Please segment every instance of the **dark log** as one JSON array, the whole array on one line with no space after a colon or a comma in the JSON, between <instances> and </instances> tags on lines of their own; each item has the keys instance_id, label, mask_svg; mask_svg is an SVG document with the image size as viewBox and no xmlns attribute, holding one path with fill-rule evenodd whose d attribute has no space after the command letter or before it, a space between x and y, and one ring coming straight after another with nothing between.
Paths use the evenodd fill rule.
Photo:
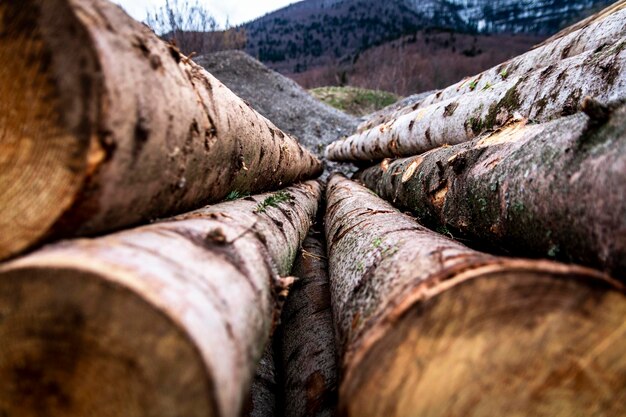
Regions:
<instances>
[{"instance_id":1,"label":"dark log","mask_svg":"<svg viewBox=\"0 0 626 417\"><path fill-rule=\"evenodd\" d=\"M276 394L278 389L274 353L273 342L271 339L267 344L262 356L257 366L256 371L251 387L248 402L242 416L247 417L273 417L277 416L277 401Z\"/></svg>"},{"instance_id":2,"label":"dark log","mask_svg":"<svg viewBox=\"0 0 626 417\"><path fill-rule=\"evenodd\" d=\"M304 241L301 252L296 260L292 274L297 279L284 306L280 334L280 355L284 377L284 417L329 417L334 415L337 398L337 374L335 340L330 299L327 258L322 233L312 232Z\"/></svg>"}]
</instances>

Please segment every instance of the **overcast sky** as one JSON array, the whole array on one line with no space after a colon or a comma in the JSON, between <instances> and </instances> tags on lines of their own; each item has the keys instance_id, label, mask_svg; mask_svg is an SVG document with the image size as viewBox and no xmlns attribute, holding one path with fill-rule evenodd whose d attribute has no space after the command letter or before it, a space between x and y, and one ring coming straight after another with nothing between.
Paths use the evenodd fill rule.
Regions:
<instances>
[{"instance_id":1,"label":"overcast sky","mask_svg":"<svg viewBox=\"0 0 626 417\"><path fill-rule=\"evenodd\" d=\"M249 21L266 13L280 8L298 0L199 0L212 14L217 19L219 23L223 25L228 17L231 25L235 25ZM166 0L113 0L119 4L132 16L136 19L141 21L145 20L147 11L157 8L164 4Z\"/></svg>"}]
</instances>

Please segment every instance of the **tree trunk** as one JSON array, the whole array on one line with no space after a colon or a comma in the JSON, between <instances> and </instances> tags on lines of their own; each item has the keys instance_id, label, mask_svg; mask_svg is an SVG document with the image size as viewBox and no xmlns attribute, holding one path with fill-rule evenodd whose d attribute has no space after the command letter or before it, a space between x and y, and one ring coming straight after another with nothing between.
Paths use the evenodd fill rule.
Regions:
<instances>
[{"instance_id":1,"label":"tree trunk","mask_svg":"<svg viewBox=\"0 0 626 417\"><path fill-rule=\"evenodd\" d=\"M333 416L336 405L337 375L335 341L330 300L327 259L322 237L316 232L310 234L304 241L301 253L296 260L292 274L299 279L292 289L283 309L280 336L280 355L284 377L285 417L312 417Z\"/></svg>"},{"instance_id":2,"label":"tree trunk","mask_svg":"<svg viewBox=\"0 0 626 417\"><path fill-rule=\"evenodd\" d=\"M162 41L147 27L131 19L117 6L104 0L26 0L0 2L0 61L2 65L0 81L0 209L4 213L0 220L0 259L17 253L43 239L95 234L182 212L221 200L232 190L245 193L279 188L321 173L321 163L292 138L284 134L208 73Z\"/></svg>"},{"instance_id":3,"label":"tree trunk","mask_svg":"<svg viewBox=\"0 0 626 417\"><path fill-rule=\"evenodd\" d=\"M363 171L356 176L378 194L403 209L410 210L420 223L489 245L502 248L517 256L554 257L561 260L600 268L626 281L626 115L626 105L611 114L609 122L598 121L581 114L538 125L527 124L523 121L512 123L501 130L464 144L434 150L421 156L381 164ZM593 116L594 101L586 100L585 109Z\"/></svg>"},{"instance_id":4,"label":"tree trunk","mask_svg":"<svg viewBox=\"0 0 626 417\"><path fill-rule=\"evenodd\" d=\"M621 0L613 5L575 25L565 29L530 51L492 68L474 77L468 77L455 84L434 93L409 106L392 111L386 114L378 114L360 125L356 131L360 133L391 121L416 110L472 92L471 83L475 80L479 81L474 90L489 84L494 85L510 77L522 76L558 63L562 60L568 58L614 44L616 39L623 39L626 35L626 0Z\"/></svg>"},{"instance_id":5,"label":"tree trunk","mask_svg":"<svg viewBox=\"0 0 626 417\"><path fill-rule=\"evenodd\" d=\"M340 413L347 416L504 416L508 415L557 416L616 416L626 414L626 404L615 399L623 395L626 384L625 334L626 295L619 284L592 270L550 262L500 258L471 250L452 240L421 227L414 219L399 212L365 188L340 176L333 176L327 190L326 234L328 245L333 313L340 343L343 377L340 387Z\"/></svg>"},{"instance_id":6,"label":"tree trunk","mask_svg":"<svg viewBox=\"0 0 626 417\"><path fill-rule=\"evenodd\" d=\"M603 102L622 100L626 98L626 71L622 70L626 65L626 34L618 36L617 26L625 33L623 15L620 25L602 27L619 41L559 61L540 70L510 74L498 82L490 82L480 77L467 81L469 92L418 109L388 122L329 145L326 150L327 159L338 161L371 161L400 156L413 156L443 145L466 142L485 132L498 128L515 116L524 117L534 121L546 121L562 116L574 114L578 109L583 97L590 95Z\"/></svg>"},{"instance_id":7,"label":"tree trunk","mask_svg":"<svg viewBox=\"0 0 626 417\"><path fill-rule=\"evenodd\" d=\"M273 343L271 339L267 344L262 357L257 366L255 375L251 386L248 403L243 414L244 417L273 417L277 416L276 392L278 387L277 383Z\"/></svg>"},{"instance_id":8,"label":"tree trunk","mask_svg":"<svg viewBox=\"0 0 626 417\"><path fill-rule=\"evenodd\" d=\"M277 306L284 297L293 260L316 212L322 189L318 182L307 182L274 194L266 194L207 207L167 221L99 238L60 242L0 267L0 338L3 352L0 356L0 411L13 417L50 416L181 416L239 416L257 363L279 312Z\"/></svg>"}]
</instances>

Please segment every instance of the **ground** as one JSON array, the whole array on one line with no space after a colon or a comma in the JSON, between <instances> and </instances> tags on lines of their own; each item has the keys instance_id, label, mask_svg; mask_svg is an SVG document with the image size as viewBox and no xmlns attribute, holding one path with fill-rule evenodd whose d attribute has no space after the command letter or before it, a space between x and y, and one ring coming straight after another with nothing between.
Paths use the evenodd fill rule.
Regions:
<instances>
[{"instance_id":1,"label":"ground","mask_svg":"<svg viewBox=\"0 0 626 417\"><path fill-rule=\"evenodd\" d=\"M321 87L310 90L310 93L319 100L333 107L355 116L365 116L397 102L401 98L393 93L384 91L345 86L346 87L334 87Z\"/></svg>"}]
</instances>

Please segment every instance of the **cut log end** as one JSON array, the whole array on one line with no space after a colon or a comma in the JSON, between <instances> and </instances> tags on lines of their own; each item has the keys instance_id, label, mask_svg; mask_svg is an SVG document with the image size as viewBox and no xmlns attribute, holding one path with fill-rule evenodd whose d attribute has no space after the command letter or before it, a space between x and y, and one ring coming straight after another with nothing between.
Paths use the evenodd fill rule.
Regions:
<instances>
[{"instance_id":1,"label":"cut log end","mask_svg":"<svg viewBox=\"0 0 626 417\"><path fill-rule=\"evenodd\" d=\"M163 313L131 291L108 282L95 273L66 268L42 268L30 267L3 273L0 285L0 376L3 388L0 392L0 415L23 417L38 415L55 416L216 416L213 387L205 364L199 352L187 335Z\"/></svg>"},{"instance_id":2,"label":"cut log end","mask_svg":"<svg viewBox=\"0 0 626 417\"><path fill-rule=\"evenodd\" d=\"M52 76L50 45L45 43L37 25L35 13L21 2L1 2L0 7L0 60L2 67L0 71L0 163L0 210L3 214L0 218L0 259L11 255L40 239L71 203L74 195L82 182L80 167L86 163L86 151L75 135L69 133L59 111L60 106L67 104L57 95L57 88Z\"/></svg>"},{"instance_id":3,"label":"cut log end","mask_svg":"<svg viewBox=\"0 0 626 417\"><path fill-rule=\"evenodd\" d=\"M463 416L529 415L538 416L617 416L626 414L626 403L620 401L626 381L626 326L623 319L626 313L626 297L607 282L570 270L557 271L508 268L445 282L425 291L425 296L402 311L392 326L360 356L346 366L350 371L345 377L340 394L343 416L392 416L427 415L432 417L456 415Z\"/></svg>"}]
</instances>

